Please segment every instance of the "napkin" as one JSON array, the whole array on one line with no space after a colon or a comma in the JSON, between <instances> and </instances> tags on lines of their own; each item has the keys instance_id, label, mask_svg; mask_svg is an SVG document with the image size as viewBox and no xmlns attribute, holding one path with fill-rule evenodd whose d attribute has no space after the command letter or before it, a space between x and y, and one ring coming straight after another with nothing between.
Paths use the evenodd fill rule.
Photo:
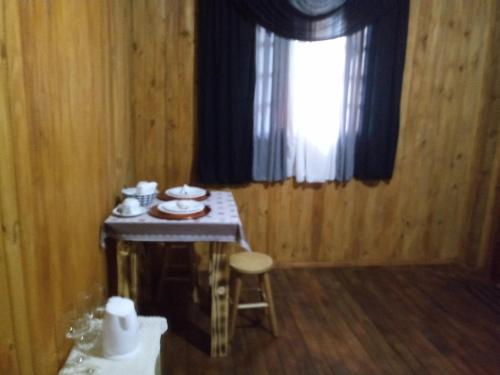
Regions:
<instances>
[{"instance_id":1,"label":"napkin","mask_svg":"<svg viewBox=\"0 0 500 375\"><path fill-rule=\"evenodd\" d=\"M181 187L180 194L187 195L191 194L190 193L191 187L189 185L185 184Z\"/></svg>"},{"instance_id":2,"label":"napkin","mask_svg":"<svg viewBox=\"0 0 500 375\"><path fill-rule=\"evenodd\" d=\"M137 195L145 195L154 194L157 188L157 182L152 181L150 182L144 181L140 181L137 185Z\"/></svg>"}]
</instances>

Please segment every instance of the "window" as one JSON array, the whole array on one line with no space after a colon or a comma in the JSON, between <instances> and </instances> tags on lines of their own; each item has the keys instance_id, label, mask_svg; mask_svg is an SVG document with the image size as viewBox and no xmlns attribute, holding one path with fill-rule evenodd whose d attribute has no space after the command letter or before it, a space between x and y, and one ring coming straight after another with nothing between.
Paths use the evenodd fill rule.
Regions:
<instances>
[{"instance_id":1,"label":"window","mask_svg":"<svg viewBox=\"0 0 500 375\"><path fill-rule=\"evenodd\" d=\"M393 175L399 130L400 99L404 67L409 7L409 0L380 2L362 1L286 1L277 6L274 1L232 0L200 2L197 51L198 69L198 120L197 175L199 182L220 184L247 183L253 181L281 181L292 176L304 181L347 181L353 178L364 180L390 179ZM332 43L340 48L332 65L343 65L343 78L323 77L322 81L332 97L343 97L340 101L329 101L326 94L313 97L321 89L299 88L290 92L289 87L307 87L308 81L299 84L292 80L297 62L288 58L303 50L292 39L308 41L337 39ZM333 106L323 109L338 119L325 128L317 119L327 119L316 107L321 101ZM324 50L313 62L326 67L329 52ZM315 74L319 68L300 68ZM303 54L305 58L316 54L308 51ZM298 106L309 102L302 111ZM338 120L339 107L342 120ZM314 18L310 14L322 14ZM318 161L314 155L324 158ZM289 105L292 100L298 105ZM310 165L317 169L311 172Z\"/></svg>"},{"instance_id":2,"label":"window","mask_svg":"<svg viewBox=\"0 0 500 375\"><path fill-rule=\"evenodd\" d=\"M256 82L254 108L254 176L255 180L278 180L288 177L294 176L298 182L321 182L351 178L353 173L354 137L359 121L362 104L361 100L366 30L351 36L316 42L305 42L280 38L258 26L256 37Z\"/></svg>"}]
</instances>

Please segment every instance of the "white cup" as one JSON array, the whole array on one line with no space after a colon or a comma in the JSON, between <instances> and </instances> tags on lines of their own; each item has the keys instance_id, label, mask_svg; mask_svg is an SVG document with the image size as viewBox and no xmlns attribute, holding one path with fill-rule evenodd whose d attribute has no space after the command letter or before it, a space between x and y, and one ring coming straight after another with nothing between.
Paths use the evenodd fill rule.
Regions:
<instances>
[{"instance_id":1,"label":"white cup","mask_svg":"<svg viewBox=\"0 0 500 375\"><path fill-rule=\"evenodd\" d=\"M120 205L118 210L121 214L126 215L132 215L136 213L140 210L140 203L138 199L134 198L126 198Z\"/></svg>"}]
</instances>

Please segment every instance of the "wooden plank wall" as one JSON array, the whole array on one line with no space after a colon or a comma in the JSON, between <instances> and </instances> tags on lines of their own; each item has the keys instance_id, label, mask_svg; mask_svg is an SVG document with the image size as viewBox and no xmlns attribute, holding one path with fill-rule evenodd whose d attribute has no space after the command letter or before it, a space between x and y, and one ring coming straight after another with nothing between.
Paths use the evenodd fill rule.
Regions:
<instances>
[{"instance_id":1,"label":"wooden plank wall","mask_svg":"<svg viewBox=\"0 0 500 375\"><path fill-rule=\"evenodd\" d=\"M0 373L16 375L19 365L22 374L55 374L71 343L65 341L61 322L65 312L73 307L78 293L90 290L94 283L103 283L105 279L105 261L99 246L99 226L114 204L119 187L130 182L132 174L130 104L129 98L130 6L129 1L1 0L1 74L4 79L0 80L2 133L2 148L0 188L2 215L2 252L0 256L0 290L1 306ZM15 333L3 329L12 310L14 319ZM8 292L11 299L5 297L5 278L8 274L10 278ZM20 283L11 282L20 276Z\"/></svg>"},{"instance_id":2,"label":"wooden plank wall","mask_svg":"<svg viewBox=\"0 0 500 375\"><path fill-rule=\"evenodd\" d=\"M53 374L67 351L59 321L79 293L104 280L104 259L98 248L98 227L113 205L120 186L141 179L156 179L165 187L191 181L196 133L195 0L92 1L76 0L0 0L0 122L0 199L1 220L0 281L1 319L0 359L2 373ZM234 189L249 240L256 250L268 252L281 263L363 264L430 263L469 259L469 264L482 266L487 245L472 246L471 238L486 238L484 229L493 213L498 175L498 134L493 117L499 96L492 85L499 59L493 52L497 0L412 0L402 111L402 124L395 177L389 182L310 185L282 184L254 184Z\"/></svg>"},{"instance_id":3,"label":"wooden plank wall","mask_svg":"<svg viewBox=\"0 0 500 375\"><path fill-rule=\"evenodd\" d=\"M491 16L493 20L489 26L491 30L488 41L485 45L488 51L486 63L491 68L484 71L483 100L481 104L479 119L480 123L476 135L476 147L472 170L474 184L470 184L469 203L469 216L465 226L461 260L465 264L472 267L478 267L488 266L492 258L496 231L498 236L500 212L498 202L500 202L500 77L500 5L497 1L496 11L493 10Z\"/></svg>"},{"instance_id":4,"label":"wooden plank wall","mask_svg":"<svg viewBox=\"0 0 500 375\"><path fill-rule=\"evenodd\" d=\"M291 181L281 184L254 184L234 189L249 240L254 249L268 253L281 263L379 264L447 262L464 257L463 243L470 238L466 234L476 218L470 217L471 206L486 203L472 191L477 186L478 154L484 145L487 123L484 110L494 105L486 89L495 63L491 55L497 1L437 0L412 0L401 118L402 122L395 175L391 181L370 184L354 181L346 184L298 185ZM136 131L135 152L136 178L158 179L164 188L190 181L195 133L195 8L195 0L177 1L148 0L134 3L132 32L134 50L132 58L133 125ZM498 134L489 132L489 139L496 142ZM473 252L485 250L473 248ZM484 183L490 187L488 178Z\"/></svg>"},{"instance_id":5,"label":"wooden plank wall","mask_svg":"<svg viewBox=\"0 0 500 375\"><path fill-rule=\"evenodd\" d=\"M17 213L15 195L15 186L12 182L14 171L12 164L8 165L2 161L12 161L12 147L10 139L10 127L4 125L9 123L10 116L8 107L9 101L8 87L4 84L8 77L8 65L6 53L0 53L0 60L0 163L0 206L0 313L0 374L19 374L19 363L14 326L14 308L10 296L11 292L9 274L8 254L18 253L16 229ZM0 46L5 48L6 43L5 10L3 5L0 9ZM7 193L14 199L10 201L6 198Z\"/></svg>"}]
</instances>

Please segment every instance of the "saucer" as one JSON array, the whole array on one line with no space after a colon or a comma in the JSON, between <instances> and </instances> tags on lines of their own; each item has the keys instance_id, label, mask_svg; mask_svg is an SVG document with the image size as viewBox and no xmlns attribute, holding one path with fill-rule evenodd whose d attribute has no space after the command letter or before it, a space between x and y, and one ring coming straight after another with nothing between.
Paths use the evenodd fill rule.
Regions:
<instances>
[{"instance_id":1,"label":"saucer","mask_svg":"<svg viewBox=\"0 0 500 375\"><path fill-rule=\"evenodd\" d=\"M126 187L121 190L122 194L126 196L135 197L137 191L136 187Z\"/></svg>"},{"instance_id":2,"label":"saucer","mask_svg":"<svg viewBox=\"0 0 500 375\"><path fill-rule=\"evenodd\" d=\"M138 189L135 187L126 187L128 188L123 188L121 191L124 196L129 197L146 196L159 193L159 190L157 189L153 192L152 192L145 194L138 194Z\"/></svg>"},{"instance_id":3,"label":"saucer","mask_svg":"<svg viewBox=\"0 0 500 375\"><path fill-rule=\"evenodd\" d=\"M142 215L148 211L148 208L146 207L140 207L138 211L134 213L126 215L127 214L123 214L118 210L118 206L112 210L112 214L115 216L120 217L134 217Z\"/></svg>"}]
</instances>

